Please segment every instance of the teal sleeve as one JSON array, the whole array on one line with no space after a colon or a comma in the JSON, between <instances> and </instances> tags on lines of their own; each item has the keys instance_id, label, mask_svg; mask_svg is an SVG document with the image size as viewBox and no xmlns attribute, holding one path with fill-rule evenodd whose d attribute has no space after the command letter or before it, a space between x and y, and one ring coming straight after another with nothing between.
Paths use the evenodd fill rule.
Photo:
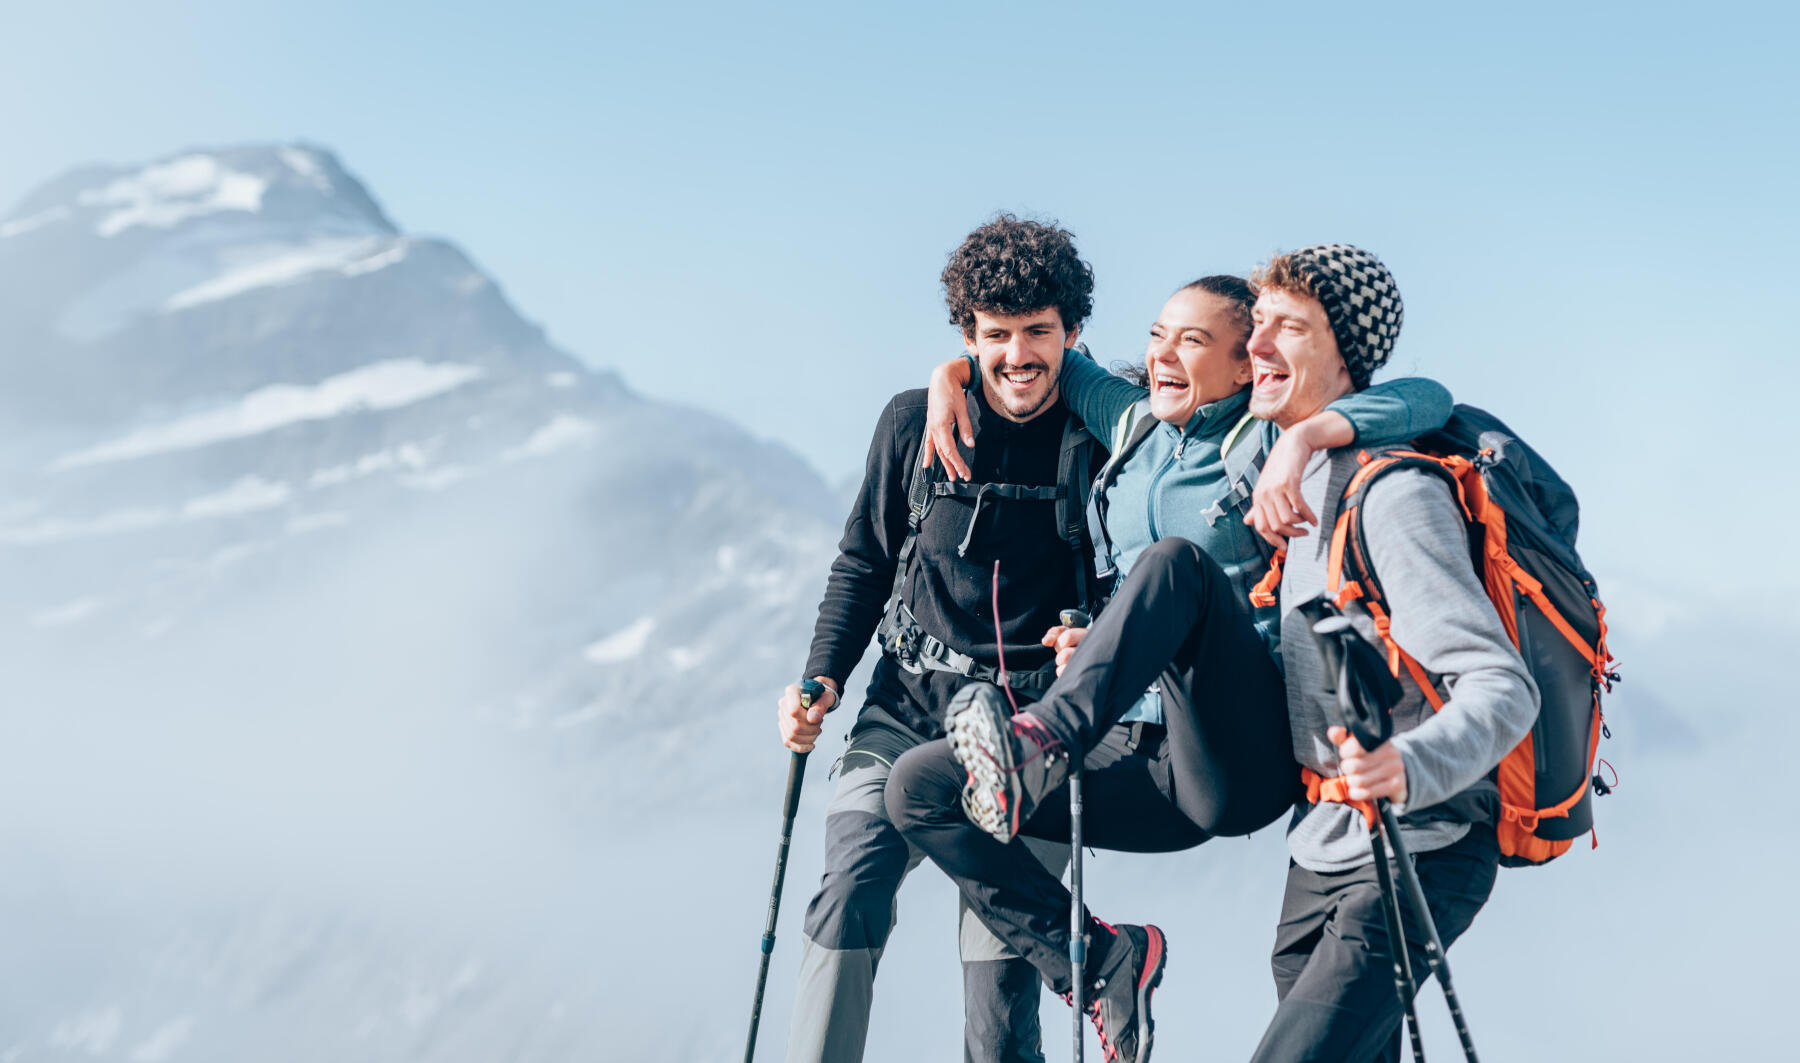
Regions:
<instances>
[{"instance_id":1,"label":"teal sleeve","mask_svg":"<svg viewBox=\"0 0 1800 1063\"><path fill-rule=\"evenodd\" d=\"M1059 382L1065 402L1091 433L1104 444L1110 444L1113 430L1128 407L1148 395L1148 391L1106 371L1084 353L1071 349L1065 352Z\"/></svg>"},{"instance_id":2,"label":"teal sleeve","mask_svg":"<svg viewBox=\"0 0 1800 1063\"><path fill-rule=\"evenodd\" d=\"M1424 378L1403 378L1381 383L1339 399L1328 407L1344 416L1352 426L1355 444L1379 446L1409 441L1424 433L1443 427L1451 415L1453 403L1450 391L1435 381Z\"/></svg>"}]
</instances>

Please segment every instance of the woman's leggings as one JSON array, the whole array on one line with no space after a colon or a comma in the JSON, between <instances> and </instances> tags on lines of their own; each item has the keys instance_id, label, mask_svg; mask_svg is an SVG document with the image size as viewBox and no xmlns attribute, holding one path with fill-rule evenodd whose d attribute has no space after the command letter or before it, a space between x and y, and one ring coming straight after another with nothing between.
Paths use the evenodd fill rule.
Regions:
<instances>
[{"instance_id":1,"label":"woman's leggings","mask_svg":"<svg viewBox=\"0 0 1800 1063\"><path fill-rule=\"evenodd\" d=\"M1201 549L1182 539L1164 539L1145 552L1048 693L1029 709L1083 762L1084 842L1095 847L1148 852L1185 850L1215 835L1243 835L1267 825L1289 811L1300 793L1281 674L1222 571ZM896 762L886 793L888 812L903 834L950 874L985 923L1035 965L1056 992L1072 988L1067 954L1070 898L1067 889L1017 841L1005 846L969 821L958 802L966 774L941 740L915 748ZM1066 789L1043 798L1021 833L1067 842L1069 813ZM1115 727L1149 685L1161 680L1163 728ZM1154 740L1135 744L1131 737L1146 730Z\"/></svg>"}]
</instances>

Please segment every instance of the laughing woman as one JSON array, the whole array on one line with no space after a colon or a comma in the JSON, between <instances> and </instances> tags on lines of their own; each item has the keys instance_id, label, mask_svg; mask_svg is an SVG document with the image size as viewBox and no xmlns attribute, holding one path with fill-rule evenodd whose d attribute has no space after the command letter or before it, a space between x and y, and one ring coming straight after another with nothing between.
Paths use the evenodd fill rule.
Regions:
<instances>
[{"instance_id":1,"label":"laughing woman","mask_svg":"<svg viewBox=\"0 0 1800 1063\"><path fill-rule=\"evenodd\" d=\"M1407 440L1444 424L1452 409L1447 389L1426 379L1398 380L1352 394L1284 434L1248 414L1252 393L1285 387L1280 365L1253 364L1246 349L1256 292L1242 277L1209 275L1175 292L1152 325L1142 373L1123 379L1071 351L1058 382L1067 404L1112 451L1089 506L1098 569L1113 579L1113 601L1089 630L1053 628L1044 636L1065 671L1032 712L1013 715L999 687L973 683L956 695L948 739L915 748L896 763L888 792L889 813L905 834L950 874L986 922L1033 963L1056 992L1071 990L1069 892L1015 840L1017 836L1068 839L1068 801L1047 799L1065 782L1071 758L1083 763L1084 839L1089 846L1144 852L1183 850L1218 835L1243 835L1275 821L1300 798L1279 659L1278 618L1273 607L1252 609L1247 599L1281 537L1303 535L1316 518L1300 499L1298 483L1312 453L1361 441L1371 446ZM1148 1058L1149 992L1160 979L1166 944L1156 927L1110 926L1088 916L1092 947L1084 976L1101 1036L1124 1061ZM970 369L960 357L933 372L929 447L951 475L967 476L956 443L968 424L963 395Z\"/></svg>"}]
</instances>

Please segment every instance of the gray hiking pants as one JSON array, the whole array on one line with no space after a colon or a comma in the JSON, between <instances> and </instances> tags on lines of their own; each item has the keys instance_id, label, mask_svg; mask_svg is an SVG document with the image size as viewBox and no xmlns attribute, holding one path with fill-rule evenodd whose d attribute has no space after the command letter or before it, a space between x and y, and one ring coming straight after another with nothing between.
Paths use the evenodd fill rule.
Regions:
<instances>
[{"instance_id":1,"label":"gray hiking pants","mask_svg":"<svg viewBox=\"0 0 1800 1063\"><path fill-rule=\"evenodd\" d=\"M877 967L896 918L896 896L902 879L924 859L886 817L884 793L892 763L904 751L925 741L876 705L866 706L852 731L826 821L826 871L805 917L800 976L788 1041L788 1063L858 1063L863 1057ZM965 1060L969 1063L1039 1063L1043 1061L1038 1015L1041 982L1034 967L1003 943L964 904L960 903L959 953L962 959L965 1007ZM1055 873L1068 863L1068 845L1030 840L1033 853Z\"/></svg>"}]
</instances>

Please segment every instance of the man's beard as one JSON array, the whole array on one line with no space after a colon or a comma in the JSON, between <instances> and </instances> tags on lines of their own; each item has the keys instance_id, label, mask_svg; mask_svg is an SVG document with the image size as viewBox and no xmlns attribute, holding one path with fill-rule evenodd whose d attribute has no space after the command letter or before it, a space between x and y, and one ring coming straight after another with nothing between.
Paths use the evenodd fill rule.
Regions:
<instances>
[{"instance_id":1,"label":"man's beard","mask_svg":"<svg viewBox=\"0 0 1800 1063\"><path fill-rule=\"evenodd\" d=\"M1037 415L1054 402L1058 394L1057 383L1051 376L1048 365L1040 365L1007 367L1012 371L1036 369L1041 375L1033 386L1042 386L1047 379L1048 384L1041 393L1029 398L1016 395L999 368L987 373L987 382L990 393L1007 414L1017 421L1025 421Z\"/></svg>"}]
</instances>

